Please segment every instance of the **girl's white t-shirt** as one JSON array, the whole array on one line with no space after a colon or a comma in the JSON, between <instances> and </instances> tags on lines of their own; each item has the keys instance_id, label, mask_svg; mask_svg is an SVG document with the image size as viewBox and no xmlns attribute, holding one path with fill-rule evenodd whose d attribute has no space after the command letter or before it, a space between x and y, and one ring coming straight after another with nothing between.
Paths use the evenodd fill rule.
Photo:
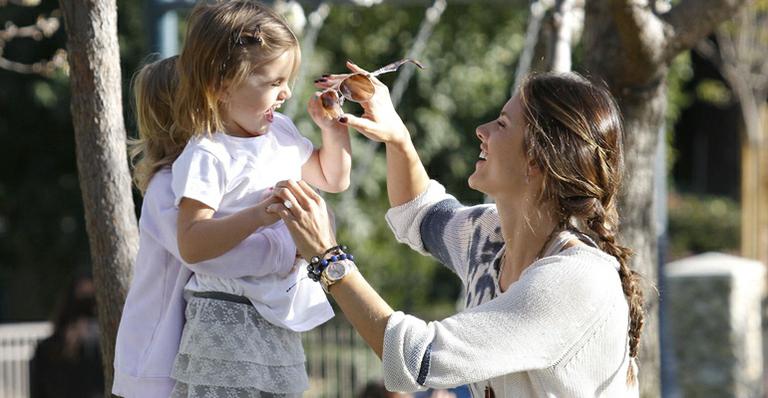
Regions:
<instances>
[{"instance_id":1,"label":"girl's white t-shirt","mask_svg":"<svg viewBox=\"0 0 768 398\"><path fill-rule=\"evenodd\" d=\"M220 133L191 139L172 167L172 185L176 207L184 197L199 201L215 210L214 218L224 217L257 204L271 193L269 189L283 179L301 180L301 167L313 153L312 143L302 135L288 117L275 112L275 119L267 132L261 136L244 138ZM255 255L253 275L239 278L225 278L196 272L185 287L185 291L218 291L248 297L255 307L264 318L276 325L297 331L308 330L330 319L333 312L321 287L306 276L306 262L297 258L295 245L284 223L280 221L264 227L257 231L268 237L270 242L263 252Z\"/></svg>"}]
</instances>

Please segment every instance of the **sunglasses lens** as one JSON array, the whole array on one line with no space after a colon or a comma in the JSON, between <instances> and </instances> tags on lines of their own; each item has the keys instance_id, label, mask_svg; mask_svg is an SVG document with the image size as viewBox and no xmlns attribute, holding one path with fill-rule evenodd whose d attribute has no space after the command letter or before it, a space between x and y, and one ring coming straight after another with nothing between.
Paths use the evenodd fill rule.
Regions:
<instances>
[{"instance_id":1,"label":"sunglasses lens","mask_svg":"<svg viewBox=\"0 0 768 398\"><path fill-rule=\"evenodd\" d=\"M334 118L338 118L343 112L341 108L338 95L335 91L330 90L322 93L320 97L321 104L324 111L328 117Z\"/></svg>"},{"instance_id":2,"label":"sunglasses lens","mask_svg":"<svg viewBox=\"0 0 768 398\"><path fill-rule=\"evenodd\" d=\"M357 102L367 101L372 98L375 91L375 87L369 78L363 75L357 74L345 79L340 85L339 89L343 96L350 100Z\"/></svg>"}]
</instances>

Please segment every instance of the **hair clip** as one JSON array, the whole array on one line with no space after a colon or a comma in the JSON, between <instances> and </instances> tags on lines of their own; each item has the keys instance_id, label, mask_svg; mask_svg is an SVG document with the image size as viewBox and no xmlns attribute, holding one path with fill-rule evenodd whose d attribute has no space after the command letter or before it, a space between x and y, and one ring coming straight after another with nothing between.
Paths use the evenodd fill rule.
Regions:
<instances>
[{"instance_id":1,"label":"hair clip","mask_svg":"<svg viewBox=\"0 0 768 398\"><path fill-rule=\"evenodd\" d=\"M235 44L239 46L245 46L254 44L263 45L263 41L262 34L260 26L257 26L253 33L248 33L240 32L235 39Z\"/></svg>"}]
</instances>

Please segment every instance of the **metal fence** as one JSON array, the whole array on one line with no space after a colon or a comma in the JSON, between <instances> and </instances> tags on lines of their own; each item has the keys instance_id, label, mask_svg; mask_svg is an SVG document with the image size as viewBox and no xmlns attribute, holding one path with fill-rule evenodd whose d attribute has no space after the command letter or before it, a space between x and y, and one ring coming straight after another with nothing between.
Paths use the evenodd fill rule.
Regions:
<instances>
[{"instance_id":1,"label":"metal fence","mask_svg":"<svg viewBox=\"0 0 768 398\"><path fill-rule=\"evenodd\" d=\"M35 323L27 323L5 324L0 325L0 398L29 398L29 362L33 355L37 343L51 334L53 326L48 322L39 322Z\"/></svg>"},{"instance_id":2,"label":"metal fence","mask_svg":"<svg viewBox=\"0 0 768 398\"><path fill-rule=\"evenodd\" d=\"M312 398L328 397L353 398L356 392L369 381L381 379L381 362L358 334L346 323L329 323L303 334L304 345L307 358L307 366L310 379L310 390L303 396ZM33 355L37 343L51 334L53 328L49 322L0 324L0 398L29 398L29 362Z\"/></svg>"}]
</instances>

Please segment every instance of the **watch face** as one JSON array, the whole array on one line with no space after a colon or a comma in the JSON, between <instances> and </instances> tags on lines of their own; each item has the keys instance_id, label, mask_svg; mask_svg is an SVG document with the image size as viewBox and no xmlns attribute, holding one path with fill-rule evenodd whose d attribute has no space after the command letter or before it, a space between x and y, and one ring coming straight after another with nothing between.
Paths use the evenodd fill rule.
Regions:
<instances>
[{"instance_id":1,"label":"watch face","mask_svg":"<svg viewBox=\"0 0 768 398\"><path fill-rule=\"evenodd\" d=\"M341 262L334 262L329 265L326 271L329 279L335 281L343 277L346 273L346 265Z\"/></svg>"}]
</instances>

